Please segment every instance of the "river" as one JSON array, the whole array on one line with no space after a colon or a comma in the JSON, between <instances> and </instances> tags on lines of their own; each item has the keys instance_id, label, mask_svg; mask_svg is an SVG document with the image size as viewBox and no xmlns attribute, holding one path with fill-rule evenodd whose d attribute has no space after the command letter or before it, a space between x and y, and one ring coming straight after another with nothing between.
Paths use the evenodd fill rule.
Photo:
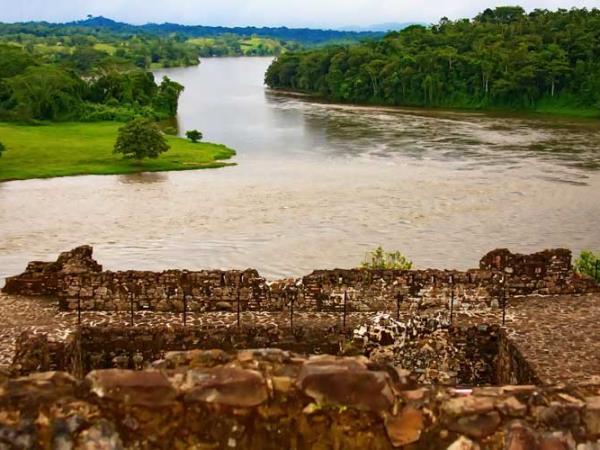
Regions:
<instances>
[{"instance_id":1,"label":"river","mask_svg":"<svg viewBox=\"0 0 600 450\"><path fill-rule=\"evenodd\" d=\"M184 85L179 118L181 132L195 127L203 132L206 140L223 143L237 150L236 167L211 170L118 176L85 176L0 183L0 278L21 272L29 260L53 260L59 252L83 244L94 245L96 257L107 269L226 268L255 268L269 278L306 274L316 268L353 267L376 245L403 251L418 267L475 268L482 254L501 246L522 253L557 247L600 249L600 128L598 122L474 113L328 105L300 97L269 92L261 83L270 58L205 59L200 66L160 71Z\"/></svg>"}]
</instances>

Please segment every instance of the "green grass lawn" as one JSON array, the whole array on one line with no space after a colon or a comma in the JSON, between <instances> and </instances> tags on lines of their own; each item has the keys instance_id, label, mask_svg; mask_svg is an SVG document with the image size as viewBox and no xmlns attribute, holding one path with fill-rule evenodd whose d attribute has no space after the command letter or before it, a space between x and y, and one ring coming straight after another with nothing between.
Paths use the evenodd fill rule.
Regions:
<instances>
[{"instance_id":1,"label":"green grass lawn","mask_svg":"<svg viewBox=\"0 0 600 450\"><path fill-rule=\"evenodd\" d=\"M141 162L124 159L120 156L112 153L118 130L123 124L112 122L86 123L63 123L38 126L24 126L11 123L0 122L0 140L6 148L0 159L0 181L92 174L117 174L214 168L231 165L223 161L235 155L235 151L222 145L207 143L194 144L184 139L168 136L167 140L171 149L156 159L146 159Z\"/></svg>"}]
</instances>

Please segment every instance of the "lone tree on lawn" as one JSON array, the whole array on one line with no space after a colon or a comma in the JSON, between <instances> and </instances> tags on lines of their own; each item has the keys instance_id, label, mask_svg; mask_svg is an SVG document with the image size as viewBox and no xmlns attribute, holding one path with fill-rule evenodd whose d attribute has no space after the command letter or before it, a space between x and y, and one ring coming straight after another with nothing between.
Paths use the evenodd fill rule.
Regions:
<instances>
[{"instance_id":1,"label":"lone tree on lawn","mask_svg":"<svg viewBox=\"0 0 600 450\"><path fill-rule=\"evenodd\" d=\"M203 136L203 134L197 130L191 130L186 132L186 137L192 141L193 143L197 143L198 141L202 140Z\"/></svg>"},{"instance_id":2,"label":"lone tree on lawn","mask_svg":"<svg viewBox=\"0 0 600 450\"><path fill-rule=\"evenodd\" d=\"M139 161L145 158L157 158L161 153L166 152L170 148L160 130L156 124L147 119L140 118L133 120L120 129L116 143L113 152L123 154L125 158L131 158Z\"/></svg>"}]
</instances>

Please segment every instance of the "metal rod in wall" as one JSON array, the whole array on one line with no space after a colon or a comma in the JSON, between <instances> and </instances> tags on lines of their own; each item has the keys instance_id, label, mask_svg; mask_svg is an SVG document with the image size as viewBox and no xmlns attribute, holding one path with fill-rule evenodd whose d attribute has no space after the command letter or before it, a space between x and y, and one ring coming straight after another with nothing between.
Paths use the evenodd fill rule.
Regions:
<instances>
[{"instance_id":1,"label":"metal rod in wall","mask_svg":"<svg viewBox=\"0 0 600 450\"><path fill-rule=\"evenodd\" d=\"M187 325L187 299L188 295L186 291L186 289L184 289L183 292L183 324L185 328Z\"/></svg>"},{"instance_id":2,"label":"metal rod in wall","mask_svg":"<svg viewBox=\"0 0 600 450\"><path fill-rule=\"evenodd\" d=\"M131 292L129 293L130 299L130 326L134 327L134 307L133 296L133 292Z\"/></svg>"},{"instance_id":3,"label":"metal rod in wall","mask_svg":"<svg viewBox=\"0 0 600 450\"><path fill-rule=\"evenodd\" d=\"M294 299L293 295L289 295L289 291L287 295L290 305L290 328L293 333L294 325L294 320L293 322L294 314Z\"/></svg>"},{"instance_id":4,"label":"metal rod in wall","mask_svg":"<svg viewBox=\"0 0 600 450\"><path fill-rule=\"evenodd\" d=\"M241 294L240 294L243 277L241 274L238 282L237 295L237 327L240 328L241 326L241 300L240 298Z\"/></svg>"},{"instance_id":5,"label":"metal rod in wall","mask_svg":"<svg viewBox=\"0 0 600 450\"><path fill-rule=\"evenodd\" d=\"M454 313L455 288L454 287L454 276L450 274L451 295L450 308L450 325L454 324L453 323Z\"/></svg>"},{"instance_id":6,"label":"metal rod in wall","mask_svg":"<svg viewBox=\"0 0 600 450\"><path fill-rule=\"evenodd\" d=\"M343 311L343 328L344 332L346 331L346 327L347 311L347 303L348 297L347 290L344 291Z\"/></svg>"},{"instance_id":7,"label":"metal rod in wall","mask_svg":"<svg viewBox=\"0 0 600 450\"><path fill-rule=\"evenodd\" d=\"M77 312L78 314L78 326L81 326L81 292L79 289L78 296Z\"/></svg>"},{"instance_id":8,"label":"metal rod in wall","mask_svg":"<svg viewBox=\"0 0 600 450\"><path fill-rule=\"evenodd\" d=\"M507 288L504 288L502 292L502 325L504 326L506 322L506 310L508 297L507 292Z\"/></svg>"}]
</instances>

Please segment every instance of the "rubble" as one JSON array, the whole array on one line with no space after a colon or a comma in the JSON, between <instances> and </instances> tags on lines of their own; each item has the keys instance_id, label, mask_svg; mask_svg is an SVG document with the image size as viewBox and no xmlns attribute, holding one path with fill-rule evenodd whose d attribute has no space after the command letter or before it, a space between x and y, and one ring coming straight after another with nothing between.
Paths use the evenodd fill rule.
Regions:
<instances>
[{"instance_id":1,"label":"rubble","mask_svg":"<svg viewBox=\"0 0 600 450\"><path fill-rule=\"evenodd\" d=\"M439 312L435 316L416 314L411 314L405 322L393 319L390 314L379 313L370 318L367 322L354 329L353 336L361 344L372 361L391 364L398 368L409 370L417 376L418 383L427 384L457 385L461 367L468 359L464 350L456 346L454 337L449 332L450 325L447 314Z\"/></svg>"}]
</instances>

